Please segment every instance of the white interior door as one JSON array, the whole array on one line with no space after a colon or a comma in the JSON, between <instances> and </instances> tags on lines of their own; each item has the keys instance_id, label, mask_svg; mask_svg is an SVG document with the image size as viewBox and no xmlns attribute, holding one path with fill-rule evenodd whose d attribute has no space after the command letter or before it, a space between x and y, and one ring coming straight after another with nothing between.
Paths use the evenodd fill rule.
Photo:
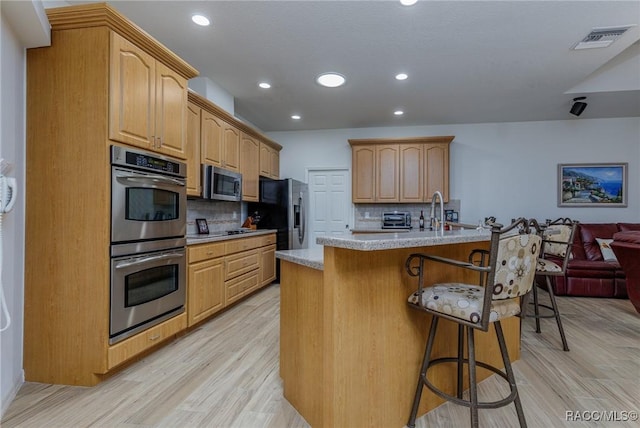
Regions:
<instances>
[{"instance_id":1,"label":"white interior door","mask_svg":"<svg viewBox=\"0 0 640 428\"><path fill-rule=\"evenodd\" d=\"M309 220L308 224L310 235L309 248L317 247L316 238L322 235L341 235L349 233L349 227L352 215L350 175L348 169L310 169L308 173L309 193Z\"/></svg>"}]
</instances>

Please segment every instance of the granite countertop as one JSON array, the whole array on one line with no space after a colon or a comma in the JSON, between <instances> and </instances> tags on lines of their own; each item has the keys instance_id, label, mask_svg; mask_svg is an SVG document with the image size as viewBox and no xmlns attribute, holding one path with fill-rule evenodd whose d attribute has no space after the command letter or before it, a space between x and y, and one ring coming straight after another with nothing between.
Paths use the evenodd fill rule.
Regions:
<instances>
[{"instance_id":1,"label":"granite countertop","mask_svg":"<svg viewBox=\"0 0 640 428\"><path fill-rule=\"evenodd\" d=\"M261 230L257 230L247 231L243 233L229 235L224 232L213 232L208 235L186 235L187 245L195 245L205 243L224 241L235 239L238 239L256 236L265 235L278 232L274 229L263 229Z\"/></svg>"},{"instance_id":2,"label":"granite countertop","mask_svg":"<svg viewBox=\"0 0 640 428\"><path fill-rule=\"evenodd\" d=\"M490 230L463 229L444 231L444 235L437 231L416 231L393 233L359 233L350 235L334 236L322 236L317 238L317 243L326 246L364 251L371 251L404 248L408 248L463 243L489 241L491 234Z\"/></svg>"},{"instance_id":3,"label":"granite countertop","mask_svg":"<svg viewBox=\"0 0 640 428\"><path fill-rule=\"evenodd\" d=\"M276 251L276 257L280 259L312 268L318 270L323 270L324 266L323 262L324 256L323 252L325 248L321 247L317 247L310 249L284 250Z\"/></svg>"}]
</instances>

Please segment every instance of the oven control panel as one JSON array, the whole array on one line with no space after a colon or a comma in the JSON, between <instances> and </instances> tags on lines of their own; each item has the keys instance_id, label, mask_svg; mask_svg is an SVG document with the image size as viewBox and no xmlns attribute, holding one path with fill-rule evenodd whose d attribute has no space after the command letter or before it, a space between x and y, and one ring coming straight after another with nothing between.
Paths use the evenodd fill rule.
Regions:
<instances>
[{"instance_id":1,"label":"oven control panel","mask_svg":"<svg viewBox=\"0 0 640 428\"><path fill-rule=\"evenodd\" d=\"M151 153L117 146L111 146L111 163L115 165L134 167L140 169L159 172L180 177L186 177L186 164L182 162L166 157Z\"/></svg>"}]
</instances>

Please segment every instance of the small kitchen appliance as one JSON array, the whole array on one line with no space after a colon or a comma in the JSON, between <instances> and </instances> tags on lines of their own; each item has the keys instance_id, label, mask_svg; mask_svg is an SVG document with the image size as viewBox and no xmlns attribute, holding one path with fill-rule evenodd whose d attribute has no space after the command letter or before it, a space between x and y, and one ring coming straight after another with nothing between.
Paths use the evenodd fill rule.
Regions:
<instances>
[{"instance_id":1,"label":"small kitchen appliance","mask_svg":"<svg viewBox=\"0 0 640 428\"><path fill-rule=\"evenodd\" d=\"M392 211L394 212L387 212L383 213L382 218L382 229L411 229L411 216L409 212Z\"/></svg>"}]
</instances>

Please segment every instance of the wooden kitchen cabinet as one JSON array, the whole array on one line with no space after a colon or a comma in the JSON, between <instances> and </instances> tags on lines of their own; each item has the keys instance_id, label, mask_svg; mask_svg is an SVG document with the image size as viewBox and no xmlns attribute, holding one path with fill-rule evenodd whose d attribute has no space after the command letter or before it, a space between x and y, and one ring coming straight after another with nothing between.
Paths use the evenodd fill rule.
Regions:
<instances>
[{"instance_id":1,"label":"wooden kitchen cabinet","mask_svg":"<svg viewBox=\"0 0 640 428\"><path fill-rule=\"evenodd\" d=\"M399 202L415 203L424 201L424 173L423 144L403 144L399 146L400 167L399 172L399 183L400 187L399 196Z\"/></svg>"},{"instance_id":2,"label":"wooden kitchen cabinet","mask_svg":"<svg viewBox=\"0 0 640 428\"><path fill-rule=\"evenodd\" d=\"M213 114L203 109L201 115L201 159L202 163L205 163L221 167L223 166L223 153L224 149L223 142L223 133L225 125L224 121Z\"/></svg>"},{"instance_id":3,"label":"wooden kitchen cabinet","mask_svg":"<svg viewBox=\"0 0 640 428\"><path fill-rule=\"evenodd\" d=\"M376 181L375 188L375 201L384 203L393 202L399 202L400 177L399 158L399 145L394 144L392 145L379 145L375 147L376 151L376 158L375 177Z\"/></svg>"},{"instance_id":4,"label":"wooden kitchen cabinet","mask_svg":"<svg viewBox=\"0 0 640 428\"><path fill-rule=\"evenodd\" d=\"M425 182L424 186L425 190L424 197L424 201L430 202L435 191L441 191L445 202L449 201L449 143L432 143L424 145Z\"/></svg>"},{"instance_id":5,"label":"wooden kitchen cabinet","mask_svg":"<svg viewBox=\"0 0 640 428\"><path fill-rule=\"evenodd\" d=\"M256 139L245 133L242 133L242 138L240 144L240 171L242 174L242 200L248 202L259 202L259 184L260 162L260 144Z\"/></svg>"},{"instance_id":6,"label":"wooden kitchen cabinet","mask_svg":"<svg viewBox=\"0 0 640 428\"><path fill-rule=\"evenodd\" d=\"M25 212L25 259L24 300L24 350L23 365L26 380L31 382L91 386L108 377L115 367L169 340L186 327L186 317L179 315L114 345L109 345L111 210L111 171L109 146L115 142L144 148L184 159L187 152L177 153L185 142L187 110L186 87L177 90L185 82L198 74L196 70L105 3L93 3L61 8L46 9L51 29L51 46L26 50L26 123L26 155L29 161L26 167ZM153 136L158 136L156 130L165 138L159 152L153 146ZM174 134L183 136L174 146L165 137ZM166 91L163 97L158 97L157 90L160 86ZM170 74L158 63L169 68ZM63 170L74 174L60 174Z\"/></svg>"},{"instance_id":7,"label":"wooden kitchen cabinet","mask_svg":"<svg viewBox=\"0 0 640 428\"><path fill-rule=\"evenodd\" d=\"M273 244L268 246L261 248L260 253L260 283L262 286L272 283L276 278L276 259L275 254L277 245Z\"/></svg>"},{"instance_id":8,"label":"wooden kitchen cabinet","mask_svg":"<svg viewBox=\"0 0 640 428\"><path fill-rule=\"evenodd\" d=\"M261 287L270 284L275 278L275 246L276 238L275 234L254 236L246 236L222 241L190 245L188 249L188 261L189 271L187 289L187 317L189 327L209 318L222 309L247 296Z\"/></svg>"},{"instance_id":9,"label":"wooden kitchen cabinet","mask_svg":"<svg viewBox=\"0 0 640 428\"><path fill-rule=\"evenodd\" d=\"M223 167L233 171L239 171L240 167L240 131L235 127L226 123L223 132L223 144L224 150Z\"/></svg>"},{"instance_id":10,"label":"wooden kitchen cabinet","mask_svg":"<svg viewBox=\"0 0 640 428\"><path fill-rule=\"evenodd\" d=\"M421 137L397 139L385 139L349 140L352 150L352 203L413 203L430 202L432 194L439 189L442 193L446 203L449 199L449 145L454 138L453 136Z\"/></svg>"},{"instance_id":11,"label":"wooden kitchen cabinet","mask_svg":"<svg viewBox=\"0 0 640 428\"><path fill-rule=\"evenodd\" d=\"M354 203L372 203L376 201L375 193L376 175L376 151L374 145L364 145L362 146L353 146L352 151L352 199Z\"/></svg>"},{"instance_id":12,"label":"wooden kitchen cabinet","mask_svg":"<svg viewBox=\"0 0 640 428\"><path fill-rule=\"evenodd\" d=\"M224 263L222 257L218 257L213 259L197 263L189 263L188 274L187 312L188 316L188 327L192 326L205 319L224 308L225 304Z\"/></svg>"},{"instance_id":13,"label":"wooden kitchen cabinet","mask_svg":"<svg viewBox=\"0 0 640 428\"><path fill-rule=\"evenodd\" d=\"M109 139L186 160L187 96L187 79L171 69L116 32L111 32L110 60Z\"/></svg>"},{"instance_id":14,"label":"wooden kitchen cabinet","mask_svg":"<svg viewBox=\"0 0 640 428\"><path fill-rule=\"evenodd\" d=\"M274 179L279 179L279 148L272 147L272 146L266 143L261 141L260 144L260 169L259 174L262 176Z\"/></svg>"},{"instance_id":15,"label":"wooden kitchen cabinet","mask_svg":"<svg viewBox=\"0 0 640 428\"><path fill-rule=\"evenodd\" d=\"M189 101L187 108L187 137L186 141L187 169L187 195L192 196L201 196L201 164L200 160L201 154L201 122L202 110L196 105Z\"/></svg>"}]
</instances>

